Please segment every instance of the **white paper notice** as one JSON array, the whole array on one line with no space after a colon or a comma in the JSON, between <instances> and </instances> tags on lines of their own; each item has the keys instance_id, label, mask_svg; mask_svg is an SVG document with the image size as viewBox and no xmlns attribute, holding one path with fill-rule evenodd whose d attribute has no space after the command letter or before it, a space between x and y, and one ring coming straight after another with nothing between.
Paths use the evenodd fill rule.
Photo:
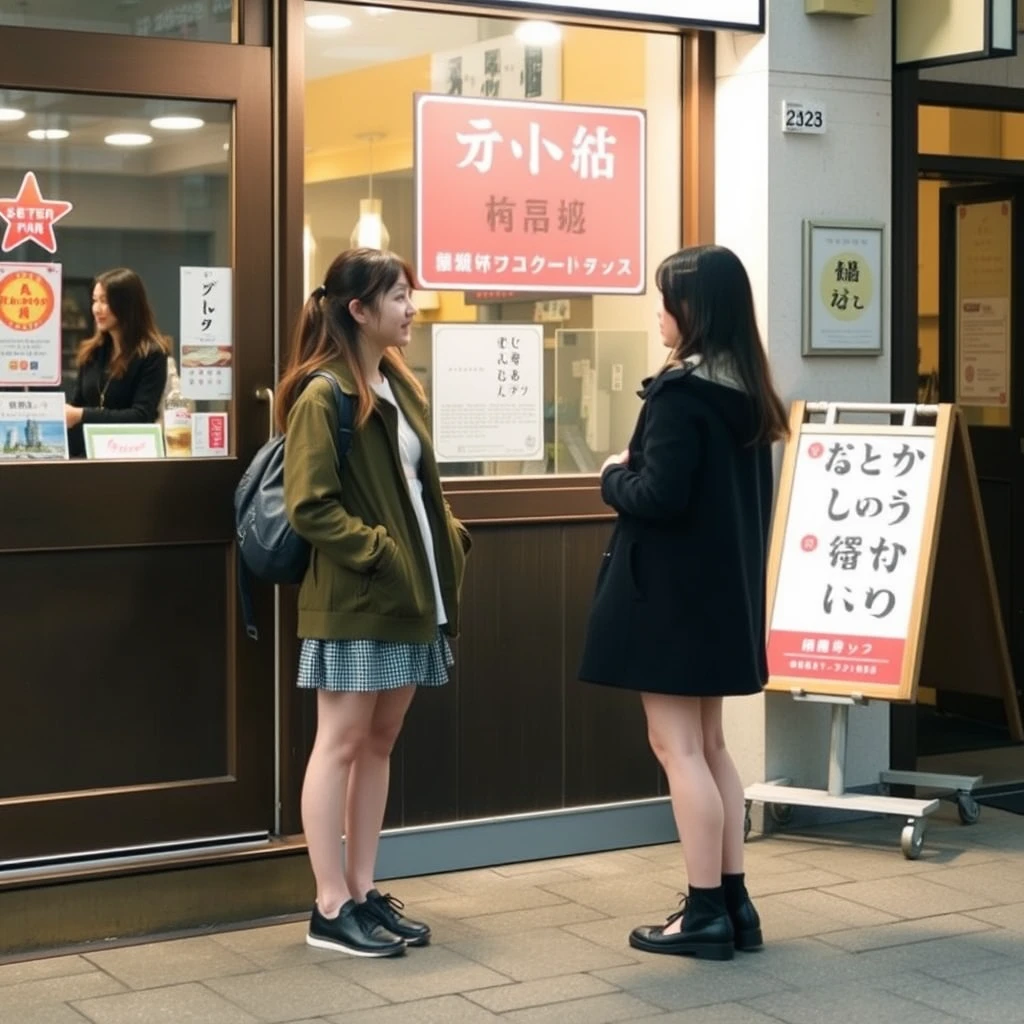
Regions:
<instances>
[{"instance_id":1,"label":"white paper notice","mask_svg":"<svg viewBox=\"0 0 1024 1024\"><path fill-rule=\"evenodd\" d=\"M61 288L62 277L60 264L29 264L0 263L0 386L34 386L59 385L62 377Z\"/></svg>"},{"instance_id":2,"label":"white paper notice","mask_svg":"<svg viewBox=\"0 0 1024 1024\"><path fill-rule=\"evenodd\" d=\"M232 272L230 268L216 267L180 267L181 386L183 395L191 399L212 400L230 399L232 395L233 318L232 313Z\"/></svg>"},{"instance_id":3,"label":"white paper notice","mask_svg":"<svg viewBox=\"0 0 1024 1024\"><path fill-rule=\"evenodd\" d=\"M533 325L497 324L436 324L433 329L433 417L435 452L438 462L466 462L500 460L536 461L544 458L543 411L543 327Z\"/></svg>"},{"instance_id":4,"label":"white paper notice","mask_svg":"<svg viewBox=\"0 0 1024 1024\"><path fill-rule=\"evenodd\" d=\"M1009 300L1005 298L986 298L982 299L962 299L960 303L957 400L962 405L1006 408L1009 404L1010 338Z\"/></svg>"},{"instance_id":5,"label":"white paper notice","mask_svg":"<svg viewBox=\"0 0 1024 1024\"><path fill-rule=\"evenodd\" d=\"M224 457L228 455L228 414L224 412L214 413L193 413L192 418L192 457Z\"/></svg>"}]
</instances>

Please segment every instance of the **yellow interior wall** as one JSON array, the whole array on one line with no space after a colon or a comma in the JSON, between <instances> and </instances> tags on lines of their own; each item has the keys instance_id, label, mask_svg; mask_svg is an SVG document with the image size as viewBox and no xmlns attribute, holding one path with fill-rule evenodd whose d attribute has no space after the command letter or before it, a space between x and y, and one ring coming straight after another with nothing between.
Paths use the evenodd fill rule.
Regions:
<instances>
[{"instance_id":1,"label":"yellow interior wall","mask_svg":"<svg viewBox=\"0 0 1024 1024\"><path fill-rule=\"evenodd\" d=\"M363 136L370 134L383 136L373 143L372 171L379 174L413 167L413 94L430 90L431 55L424 55L306 82L305 99L305 184L368 175L371 169L370 144ZM562 46L562 101L643 108L646 104L646 42L643 34L566 26ZM440 291L438 309L420 314L424 321L476 321L478 308L464 304L462 292Z\"/></svg>"}]
</instances>

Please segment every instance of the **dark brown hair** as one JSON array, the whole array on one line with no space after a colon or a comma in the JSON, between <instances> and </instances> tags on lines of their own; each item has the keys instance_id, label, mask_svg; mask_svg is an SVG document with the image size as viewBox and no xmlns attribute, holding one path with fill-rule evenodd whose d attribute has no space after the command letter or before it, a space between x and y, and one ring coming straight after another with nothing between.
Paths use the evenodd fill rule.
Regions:
<instances>
[{"instance_id":1,"label":"dark brown hair","mask_svg":"<svg viewBox=\"0 0 1024 1024\"><path fill-rule=\"evenodd\" d=\"M714 244L683 249L664 260L656 272L656 284L663 297L665 309L677 321L682 339L669 360L680 364L689 356L700 355L713 379L716 371L731 374L751 397L755 405L758 425L750 443L768 443L788 437L789 431L786 410L773 385L770 368L757 326L751 285L743 264L731 250Z\"/></svg>"},{"instance_id":2,"label":"dark brown hair","mask_svg":"<svg viewBox=\"0 0 1024 1024\"><path fill-rule=\"evenodd\" d=\"M367 379L359 357L360 327L348 307L356 299L365 307L374 309L404 275L411 289L415 287L415 276L411 267L396 254L367 248L345 250L335 258L325 276L324 283L306 301L295 329L287 366L279 383L277 422L280 429L285 431L288 416L308 376L332 360L341 359L346 363L355 380L357 388L356 427L364 425L376 407L376 396ZM395 349L387 349L382 360L411 387L425 403L423 388Z\"/></svg>"},{"instance_id":3,"label":"dark brown hair","mask_svg":"<svg viewBox=\"0 0 1024 1024\"><path fill-rule=\"evenodd\" d=\"M156 351L167 353L170 348L165 338L159 333L143 282L135 272L126 268L117 268L98 274L93 283L93 289L99 284L104 288L108 307L117 320L121 336L120 350L109 366L110 378L121 378L134 358L146 357ZM80 368L94 359L110 337L109 332L97 330L93 335L81 343L77 355L77 366Z\"/></svg>"}]
</instances>

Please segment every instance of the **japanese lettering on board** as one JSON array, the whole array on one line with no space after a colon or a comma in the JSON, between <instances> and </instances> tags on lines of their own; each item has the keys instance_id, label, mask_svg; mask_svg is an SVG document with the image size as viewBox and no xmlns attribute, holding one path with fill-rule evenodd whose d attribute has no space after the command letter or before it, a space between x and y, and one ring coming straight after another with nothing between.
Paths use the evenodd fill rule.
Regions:
<instances>
[{"instance_id":1,"label":"japanese lettering on board","mask_svg":"<svg viewBox=\"0 0 1024 1024\"><path fill-rule=\"evenodd\" d=\"M768 639L769 666L772 677L842 684L900 687L921 561L930 490L933 474L942 468L936 465L934 435L839 432L804 430L799 440Z\"/></svg>"},{"instance_id":2,"label":"japanese lettering on board","mask_svg":"<svg viewBox=\"0 0 1024 1024\"><path fill-rule=\"evenodd\" d=\"M879 355L883 348L883 228L873 225L846 225L806 222L805 227L804 254L805 298L803 351L805 355Z\"/></svg>"},{"instance_id":3,"label":"japanese lettering on board","mask_svg":"<svg viewBox=\"0 0 1024 1024\"><path fill-rule=\"evenodd\" d=\"M0 386L59 386L62 378L62 297L61 293L62 265L51 263L0 263Z\"/></svg>"},{"instance_id":4,"label":"japanese lettering on board","mask_svg":"<svg viewBox=\"0 0 1024 1024\"><path fill-rule=\"evenodd\" d=\"M439 463L501 460L531 461L544 459L543 400L543 327L535 324L434 324L432 398L434 446Z\"/></svg>"},{"instance_id":5,"label":"japanese lettering on board","mask_svg":"<svg viewBox=\"0 0 1024 1024\"><path fill-rule=\"evenodd\" d=\"M232 395L233 321L232 270L224 267L180 267L181 385L183 395L192 399L207 400L230 399Z\"/></svg>"},{"instance_id":6,"label":"japanese lettering on board","mask_svg":"<svg viewBox=\"0 0 1024 1024\"><path fill-rule=\"evenodd\" d=\"M645 113L638 110L421 94L416 97L416 136L415 151L417 271L423 288L528 292L642 294L646 284Z\"/></svg>"}]
</instances>

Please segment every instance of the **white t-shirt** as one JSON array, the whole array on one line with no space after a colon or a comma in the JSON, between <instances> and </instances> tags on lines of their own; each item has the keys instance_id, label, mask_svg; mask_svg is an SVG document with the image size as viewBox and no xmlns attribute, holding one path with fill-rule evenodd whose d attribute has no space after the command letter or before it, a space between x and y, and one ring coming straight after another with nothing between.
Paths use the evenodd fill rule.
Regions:
<instances>
[{"instance_id":1,"label":"white t-shirt","mask_svg":"<svg viewBox=\"0 0 1024 1024\"><path fill-rule=\"evenodd\" d=\"M396 400L389 382L385 378L381 383L371 385L379 398L389 402L398 411L398 436L401 461L412 505L417 519L430 567L437 611L438 625L446 624L447 619L441 592L431 529L423 497L423 489L419 474L422 455L422 446L419 438L408 422Z\"/></svg>"}]
</instances>

